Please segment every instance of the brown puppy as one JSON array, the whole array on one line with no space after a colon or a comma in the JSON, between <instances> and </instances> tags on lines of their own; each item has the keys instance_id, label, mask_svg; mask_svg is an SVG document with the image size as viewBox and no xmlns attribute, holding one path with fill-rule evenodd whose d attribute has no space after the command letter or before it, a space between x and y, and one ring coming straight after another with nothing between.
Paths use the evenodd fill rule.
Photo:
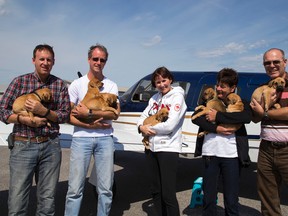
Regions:
<instances>
[{"instance_id":1,"label":"brown puppy","mask_svg":"<svg viewBox=\"0 0 288 216\"><path fill-rule=\"evenodd\" d=\"M263 95L264 105L263 109L266 111L268 111L271 107L271 97L275 90L276 88L276 92L282 92L286 84L285 79L281 78L282 77L277 77L269 82L268 85L263 85L259 87L256 89L255 90L252 95L251 100L254 98L257 102L261 104L262 97ZM276 108L280 108L281 107L279 103L272 105Z\"/></svg>"},{"instance_id":2,"label":"brown puppy","mask_svg":"<svg viewBox=\"0 0 288 216\"><path fill-rule=\"evenodd\" d=\"M143 125L151 124L151 126L153 126L161 122L165 122L168 119L169 111L165 106L164 108L160 109L157 113L148 117L144 120ZM144 136L143 140L142 138L142 142L147 150L148 148L149 150L149 141L148 136Z\"/></svg>"},{"instance_id":3,"label":"brown puppy","mask_svg":"<svg viewBox=\"0 0 288 216\"><path fill-rule=\"evenodd\" d=\"M95 98L97 97L95 96L98 96L100 92L100 88L103 87L103 83L96 78L93 78L93 79L89 81L88 85L88 89L86 94L85 95L85 96L81 102L82 104L86 104L89 101Z\"/></svg>"},{"instance_id":4,"label":"brown puppy","mask_svg":"<svg viewBox=\"0 0 288 216\"><path fill-rule=\"evenodd\" d=\"M226 112L240 112L244 110L244 105L240 97L240 96L235 93L231 93L226 97L225 104L227 104L227 107Z\"/></svg>"},{"instance_id":5,"label":"brown puppy","mask_svg":"<svg viewBox=\"0 0 288 216\"><path fill-rule=\"evenodd\" d=\"M227 109L224 103L215 96L212 100L209 100L206 104L206 108L203 104L195 108L195 111L201 109L203 110L199 112L195 115L190 118L193 120L197 118L208 113L210 109L214 109L221 112L240 112L244 110L244 105L242 101L241 100L240 96L234 93L230 93L227 97L225 102L227 106ZM222 124L220 125L226 128L233 128L237 130L242 126L238 124ZM206 131L204 131L200 133L197 135L200 137L209 133ZM216 91L215 94L213 95L216 95ZM205 93L206 89L204 92Z\"/></svg>"},{"instance_id":6,"label":"brown puppy","mask_svg":"<svg viewBox=\"0 0 288 216\"><path fill-rule=\"evenodd\" d=\"M109 107L111 107L115 109L117 109L117 99L118 99L117 95L109 93L100 93L100 94L103 98ZM111 110L114 112L116 111Z\"/></svg>"},{"instance_id":7,"label":"brown puppy","mask_svg":"<svg viewBox=\"0 0 288 216\"><path fill-rule=\"evenodd\" d=\"M38 89L34 92L28 94L22 95L15 99L15 100L13 103L12 108L14 113L17 114L25 116L30 116L31 121L35 124L34 115L31 111L26 110L25 105L26 100L29 99L30 99L42 102L50 102L52 99L52 94L50 89L46 88L41 88L43 89Z\"/></svg>"},{"instance_id":8,"label":"brown puppy","mask_svg":"<svg viewBox=\"0 0 288 216\"><path fill-rule=\"evenodd\" d=\"M109 93L100 93L100 88L103 87L103 83L96 78L94 78L88 82L88 90L85 96L81 102L84 105L89 109L94 110L111 111L118 115L117 106L117 95ZM95 121L95 119L85 119L79 118L80 121L88 123Z\"/></svg>"},{"instance_id":9,"label":"brown puppy","mask_svg":"<svg viewBox=\"0 0 288 216\"><path fill-rule=\"evenodd\" d=\"M225 103L226 104L227 104L226 112L240 112L244 110L244 105L239 95L238 95L234 93L230 93L227 97ZM234 128L232 129L237 130L243 125L241 124L219 124L222 126L226 128Z\"/></svg>"},{"instance_id":10,"label":"brown puppy","mask_svg":"<svg viewBox=\"0 0 288 216\"><path fill-rule=\"evenodd\" d=\"M111 111L118 115L117 106L117 95L109 93L99 93L98 95L84 103L83 104L89 109L94 110Z\"/></svg>"},{"instance_id":11,"label":"brown puppy","mask_svg":"<svg viewBox=\"0 0 288 216\"><path fill-rule=\"evenodd\" d=\"M223 102L217 98L217 96L215 90L211 88L207 88L203 93L202 98L206 106L204 105L200 105L195 108L195 112L196 111L200 109L203 110L199 112L190 118L193 120L203 115L207 115L205 114L208 113L210 109L214 109L218 111L225 112L226 110L225 104L223 104Z\"/></svg>"},{"instance_id":12,"label":"brown puppy","mask_svg":"<svg viewBox=\"0 0 288 216\"><path fill-rule=\"evenodd\" d=\"M204 104L206 104L206 103L214 98L216 98L217 94L216 96L216 91L212 88L208 88L205 90L204 91L202 95L202 99Z\"/></svg>"}]
</instances>

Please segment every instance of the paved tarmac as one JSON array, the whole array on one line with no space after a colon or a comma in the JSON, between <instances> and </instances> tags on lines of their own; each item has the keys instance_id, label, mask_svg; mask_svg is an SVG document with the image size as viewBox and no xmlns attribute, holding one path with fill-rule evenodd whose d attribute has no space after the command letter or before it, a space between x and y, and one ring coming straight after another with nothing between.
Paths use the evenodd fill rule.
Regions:
<instances>
[{"instance_id":1,"label":"paved tarmac","mask_svg":"<svg viewBox=\"0 0 288 216\"><path fill-rule=\"evenodd\" d=\"M145 162L145 154L140 152L131 152L117 151L115 154L115 179L117 188L111 211L111 216L157 216L153 211L149 190L148 171ZM201 215L201 207L191 208L189 207L191 200L193 182L197 177L201 176L202 164L199 158L195 159L192 154L185 156L181 155L179 161L177 194L181 215ZM256 171L255 173L256 164L254 163L248 168L243 170L241 179L240 204L240 216L260 216L260 204L256 189ZM0 162L1 166L0 175L0 216L7 216L7 206L9 175L8 163L9 155L9 151L7 147L1 145L0 150ZM70 148L62 148L62 161L60 178L57 190L56 207L56 216L63 216L65 205L65 198L67 190L67 183L69 167ZM96 215L97 200L92 186L87 179L80 215L85 216ZM288 199L287 197L288 191L287 187L283 187L281 191L282 202L282 211L283 215L288 215ZM35 192L37 191L34 183L30 197L29 216L34 215L36 203L36 199ZM218 208L219 216L224 216L222 188L220 184L218 198Z\"/></svg>"}]
</instances>

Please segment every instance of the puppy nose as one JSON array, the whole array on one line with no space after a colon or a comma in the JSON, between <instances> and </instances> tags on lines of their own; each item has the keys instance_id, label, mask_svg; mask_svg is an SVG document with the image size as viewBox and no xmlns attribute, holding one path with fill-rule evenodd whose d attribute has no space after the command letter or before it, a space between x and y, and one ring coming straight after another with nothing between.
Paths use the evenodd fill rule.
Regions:
<instances>
[{"instance_id":1,"label":"puppy nose","mask_svg":"<svg viewBox=\"0 0 288 216\"><path fill-rule=\"evenodd\" d=\"M284 87L282 86L277 86L276 88L276 92L282 92L284 89Z\"/></svg>"}]
</instances>

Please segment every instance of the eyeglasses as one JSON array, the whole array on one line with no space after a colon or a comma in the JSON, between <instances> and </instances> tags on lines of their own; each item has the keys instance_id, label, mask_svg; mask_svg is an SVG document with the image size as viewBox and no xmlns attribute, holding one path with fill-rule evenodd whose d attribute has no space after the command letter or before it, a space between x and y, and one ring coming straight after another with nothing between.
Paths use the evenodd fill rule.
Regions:
<instances>
[{"instance_id":1,"label":"eyeglasses","mask_svg":"<svg viewBox=\"0 0 288 216\"><path fill-rule=\"evenodd\" d=\"M96 62L98 62L100 60L101 63L104 63L108 60L101 58L96 57L91 59Z\"/></svg>"},{"instance_id":2,"label":"eyeglasses","mask_svg":"<svg viewBox=\"0 0 288 216\"><path fill-rule=\"evenodd\" d=\"M278 65L280 65L280 64L282 60L275 60L273 61L264 61L263 64L265 66L270 66L271 64L272 62L274 66L275 64L275 66Z\"/></svg>"}]
</instances>

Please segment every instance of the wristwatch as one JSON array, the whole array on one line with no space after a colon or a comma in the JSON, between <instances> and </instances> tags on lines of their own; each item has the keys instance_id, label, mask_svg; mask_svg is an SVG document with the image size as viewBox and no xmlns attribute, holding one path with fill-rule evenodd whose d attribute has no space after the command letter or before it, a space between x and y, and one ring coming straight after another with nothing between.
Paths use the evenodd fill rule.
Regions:
<instances>
[{"instance_id":1,"label":"wristwatch","mask_svg":"<svg viewBox=\"0 0 288 216\"><path fill-rule=\"evenodd\" d=\"M264 118L267 119L269 118L268 113L268 111L264 111Z\"/></svg>"}]
</instances>

